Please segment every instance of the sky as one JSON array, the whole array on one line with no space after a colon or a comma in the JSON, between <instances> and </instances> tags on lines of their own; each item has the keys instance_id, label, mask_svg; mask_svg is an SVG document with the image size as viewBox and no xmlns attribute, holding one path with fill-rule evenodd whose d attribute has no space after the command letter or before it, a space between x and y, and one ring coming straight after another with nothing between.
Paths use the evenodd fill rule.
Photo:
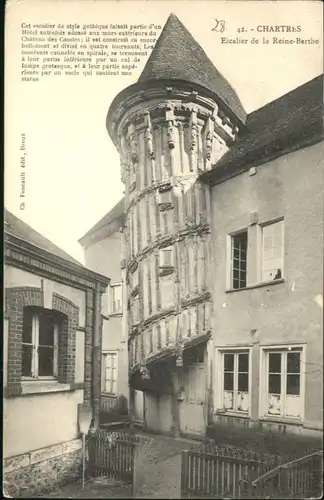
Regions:
<instances>
[{"instance_id":1,"label":"sky","mask_svg":"<svg viewBox=\"0 0 324 500\"><path fill-rule=\"evenodd\" d=\"M124 88L137 80L145 64L145 58L131 77L48 77L36 82L20 82L20 49L21 23L138 24L155 24L163 27L170 13L174 12L204 49L214 64L236 90L248 113L319 75L323 70L322 41L322 1L258 1L132 0L10 0L6 8L5 50L5 207L78 260L84 264L83 249L77 241L123 197L123 186L120 180L119 158L106 130L106 115L113 98ZM300 25L302 30L298 35L306 39L319 38L320 44L289 45L285 44L246 44L221 43L221 36L253 38L257 25L275 25ZM26 151L25 208L21 211L20 146L22 133L26 138ZM227 30L222 34L214 32L215 19L225 20ZM239 27L244 27L248 33L237 33ZM295 33L286 36L296 37Z\"/></svg>"}]
</instances>

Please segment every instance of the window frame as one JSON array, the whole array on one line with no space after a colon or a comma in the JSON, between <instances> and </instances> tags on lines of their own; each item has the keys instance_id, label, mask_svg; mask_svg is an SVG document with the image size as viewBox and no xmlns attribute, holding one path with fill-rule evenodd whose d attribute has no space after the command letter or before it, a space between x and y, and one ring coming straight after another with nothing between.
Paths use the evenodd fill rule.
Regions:
<instances>
[{"instance_id":1,"label":"window frame","mask_svg":"<svg viewBox=\"0 0 324 500\"><path fill-rule=\"evenodd\" d=\"M217 389L214 393L215 414L221 413L230 416L246 418L251 418L252 390L252 346L225 346L223 347L216 347L216 383L215 385ZM248 387L249 403L247 412L239 411L235 409L235 404L233 410L224 408L224 354L235 354L238 360L238 354L248 354L249 359L248 382ZM236 377L238 380L238 371ZM235 382L233 386L235 387ZM235 364L235 357L234 362Z\"/></svg>"},{"instance_id":2,"label":"window frame","mask_svg":"<svg viewBox=\"0 0 324 500\"><path fill-rule=\"evenodd\" d=\"M101 352L102 360L102 375L103 373L102 380L102 388L101 392L104 394L109 395L117 395L118 391L118 350L105 350ZM106 363L105 359L107 355L113 356L111 355L115 356L116 364L117 365L114 365L116 369L116 376L115 380L116 388L116 392L106 391ZM114 380L115 379L111 379L113 384Z\"/></svg>"},{"instance_id":3,"label":"window frame","mask_svg":"<svg viewBox=\"0 0 324 500\"><path fill-rule=\"evenodd\" d=\"M141 319L140 303L140 299L139 294L136 294L136 295L132 297L131 309L132 315L132 320L133 326L137 326L140 323ZM135 310L136 312L136 318L135 315Z\"/></svg>"},{"instance_id":4,"label":"window frame","mask_svg":"<svg viewBox=\"0 0 324 500\"><path fill-rule=\"evenodd\" d=\"M173 245L170 245L159 249L159 268L161 269L165 269L165 268L169 269L173 269L174 267L174 259L175 261L174 249ZM165 251L167 251L171 253L171 264L165 263L165 259L164 254L165 256Z\"/></svg>"},{"instance_id":5,"label":"window frame","mask_svg":"<svg viewBox=\"0 0 324 500\"><path fill-rule=\"evenodd\" d=\"M259 392L259 418L263 420L267 420L292 422L301 424L304 422L305 414L305 369L301 368L305 366L306 354L306 344L286 344L260 346L260 370L259 375L260 379ZM294 352L295 351L300 352L300 417L287 416L285 415L286 407L285 409L286 386L283 391L283 380L286 381L287 373L285 369L287 362L286 360L284 364L284 368L281 367L281 390L280 395L283 400L283 408L280 415L272 415L268 413L268 387L269 365L269 353L281 353L281 361L282 359L282 354L285 353Z\"/></svg>"},{"instance_id":6,"label":"window frame","mask_svg":"<svg viewBox=\"0 0 324 500\"><path fill-rule=\"evenodd\" d=\"M261 284L263 283L276 282L280 280L280 279L284 279L284 272L285 250L285 229L284 216L279 218L275 219L266 222L259 225L260 231L260 246L259 267L260 271L259 272L259 280ZM264 265L264 228L277 224L282 223L281 235L282 239L282 256L281 254L282 264L281 274L280 278L268 280L270 279L263 279Z\"/></svg>"},{"instance_id":7,"label":"window frame","mask_svg":"<svg viewBox=\"0 0 324 500\"><path fill-rule=\"evenodd\" d=\"M169 189L159 190L157 192L157 204L158 204L160 208L165 206L167 208L165 209L172 208L173 199L172 201L172 188L170 187ZM167 199L162 199L165 197Z\"/></svg>"},{"instance_id":8,"label":"window frame","mask_svg":"<svg viewBox=\"0 0 324 500\"><path fill-rule=\"evenodd\" d=\"M21 374L21 381L54 380L58 380L59 352L58 353L59 345L59 332L60 326L57 322L53 321L53 366L53 375L48 375L42 376L38 375L39 367L39 350L38 352L39 344L39 312L42 308L35 308L35 310L32 314L32 336L31 343L23 342L22 340L22 351L24 345L30 345L32 350L31 363L31 376L25 376Z\"/></svg>"},{"instance_id":9,"label":"window frame","mask_svg":"<svg viewBox=\"0 0 324 500\"><path fill-rule=\"evenodd\" d=\"M249 241L249 229L250 228L246 227L234 232L229 234L229 272L229 289L234 291L237 290L243 290L249 286L248 277L248 263ZM242 234L246 234L247 245L246 246L246 258L245 281L245 286L234 288L234 275L233 270L234 272L233 260L234 262L233 244L234 238Z\"/></svg>"},{"instance_id":10,"label":"window frame","mask_svg":"<svg viewBox=\"0 0 324 500\"><path fill-rule=\"evenodd\" d=\"M109 316L111 316L122 315L123 311L123 292L122 283L121 281L119 282L111 283L109 286L109 291L108 296L109 306L108 310L109 312ZM114 311L114 307L113 306L114 300L113 289L117 287L121 287L120 290L121 290L120 297L120 310L116 311Z\"/></svg>"}]
</instances>

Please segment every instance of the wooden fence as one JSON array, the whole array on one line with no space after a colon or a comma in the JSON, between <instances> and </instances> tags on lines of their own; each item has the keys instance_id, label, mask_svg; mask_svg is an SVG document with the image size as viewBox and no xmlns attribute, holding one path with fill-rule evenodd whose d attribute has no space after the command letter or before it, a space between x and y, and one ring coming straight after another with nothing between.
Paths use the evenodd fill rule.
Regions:
<instances>
[{"instance_id":1,"label":"wooden fence","mask_svg":"<svg viewBox=\"0 0 324 500\"><path fill-rule=\"evenodd\" d=\"M262 475L248 485L248 493L251 497L258 498L286 498L302 499L311 498L320 498L323 488L323 449L285 464L282 464Z\"/></svg>"},{"instance_id":2,"label":"wooden fence","mask_svg":"<svg viewBox=\"0 0 324 500\"><path fill-rule=\"evenodd\" d=\"M267 470L267 463L259 460L261 459L254 454L226 448L218 449L214 446L182 452L181 491L181 498L241 498L246 490L245 482L252 478L255 479Z\"/></svg>"},{"instance_id":3,"label":"wooden fence","mask_svg":"<svg viewBox=\"0 0 324 500\"><path fill-rule=\"evenodd\" d=\"M238 450L225 448L217 448L217 446L203 446L199 448L182 452L181 491L181 498L197 499L202 498L295 498L302 498L319 497L322 491L322 457L323 451L316 451L306 456L284 464L280 463L271 456L259 455Z\"/></svg>"},{"instance_id":4,"label":"wooden fence","mask_svg":"<svg viewBox=\"0 0 324 500\"><path fill-rule=\"evenodd\" d=\"M88 476L95 477L107 477L122 481L133 484L135 447L138 440L137 436L129 433L115 432L108 432L98 428L94 433L89 433L88 438L88 465L87 470Z\"/></svg>"}]
</instances>

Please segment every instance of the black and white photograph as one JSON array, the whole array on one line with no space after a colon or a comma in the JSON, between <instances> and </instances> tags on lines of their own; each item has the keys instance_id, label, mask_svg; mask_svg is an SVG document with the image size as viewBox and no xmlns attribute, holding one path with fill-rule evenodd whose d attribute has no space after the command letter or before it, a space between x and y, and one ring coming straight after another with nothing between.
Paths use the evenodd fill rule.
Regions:
<instances>
[{"instance_id":1,"label":"black and white photograph","mask_svg":"<svg viewBox=\"0 0 324 500\"><path fill-rule=\"evenodd\" d=\"M3 496L9 498L317 499L323 495L323 232L324 152L323 113L323 3L316 0L266 0L12 0L6 2L5 36L3 392Z\"/></svg>"}]
</instances>

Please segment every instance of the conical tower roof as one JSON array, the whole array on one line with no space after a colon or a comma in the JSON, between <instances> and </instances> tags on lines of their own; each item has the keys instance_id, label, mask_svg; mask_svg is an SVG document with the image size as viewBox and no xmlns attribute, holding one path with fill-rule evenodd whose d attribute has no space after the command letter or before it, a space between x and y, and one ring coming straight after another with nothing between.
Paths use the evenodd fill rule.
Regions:
<instances>
[{"instance_id":1,"label":"conical tower roof","mask_svg":"<svg viewBox=\"0 0 324 500\"><path fill-rule=\"evenodd\" d=\"M246 114L238 96L233 88L212 63L202 48L176 16L173 12L169 17L143 70L139 78L138 82L146 82L154 80L182 80L203 86L221 99L241 121L245 122Z\"/></svg>"}]
</instances>

